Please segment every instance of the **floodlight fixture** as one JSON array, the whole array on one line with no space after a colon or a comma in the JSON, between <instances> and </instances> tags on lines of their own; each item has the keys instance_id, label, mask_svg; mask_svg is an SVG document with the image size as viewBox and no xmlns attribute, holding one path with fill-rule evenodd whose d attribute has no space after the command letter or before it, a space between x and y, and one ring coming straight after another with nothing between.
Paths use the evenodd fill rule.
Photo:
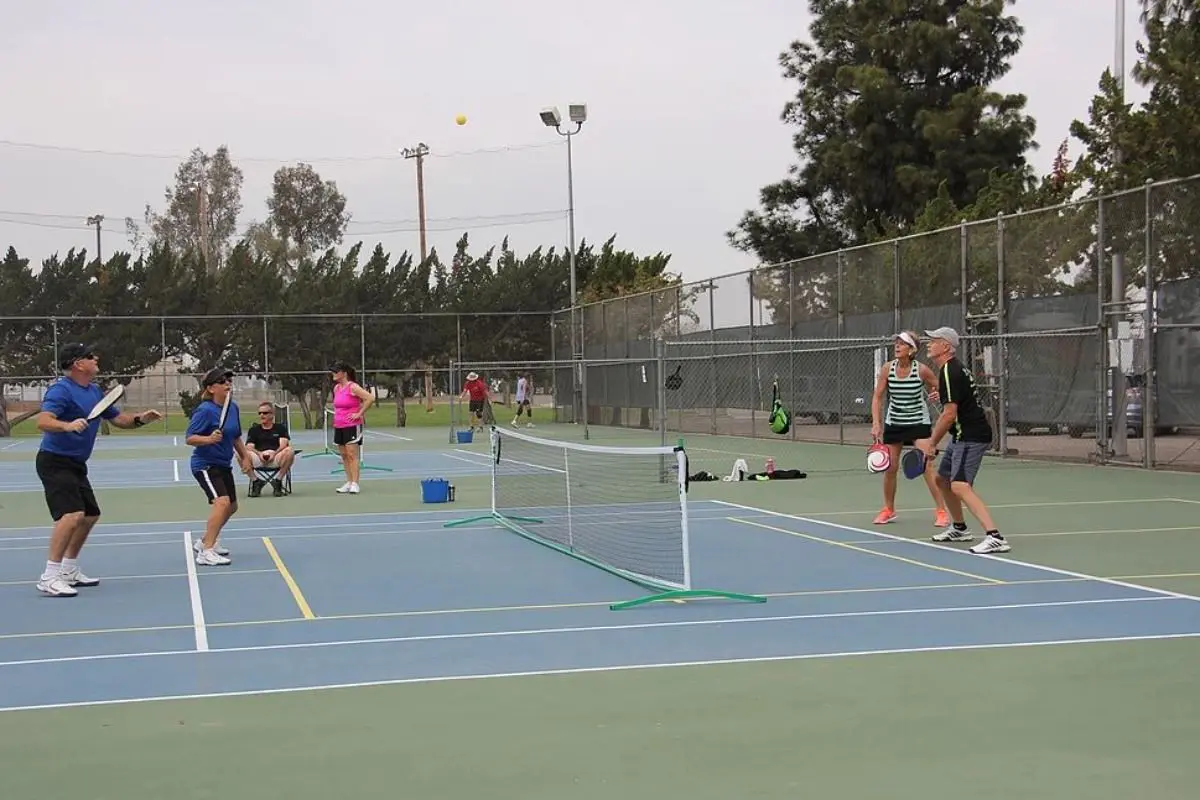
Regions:
<instances>
[{"instance_id":1,"label":"floodlight fixture","mask_svg":"<svg viewBox=\"0 0 1200 800\"><path fill-rule=\"evenodd\" d=\"M557 107L547 107L540 112L540 116L543 123L548 127L557 128L561 123L561 115Z\"/></svg>"},{"instance_id":2,"label":"floodlight fixture","mask_svg":"<svg viewBox=\"0 0 1200 800\"><path fill-rule=\"evenodd\" d=\"M587 120L587 108L586 104L572 104L568 106L568 115L571 122L581 125Z\"/></svg>"}]
</instances>

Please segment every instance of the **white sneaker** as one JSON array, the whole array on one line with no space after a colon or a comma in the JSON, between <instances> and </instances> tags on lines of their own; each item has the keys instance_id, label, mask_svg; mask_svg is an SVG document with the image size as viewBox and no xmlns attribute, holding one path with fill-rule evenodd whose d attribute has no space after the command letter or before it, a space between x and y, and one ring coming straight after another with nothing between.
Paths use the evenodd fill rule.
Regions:
<instances>
[{"instance_id":1,"label":"white sneaker","mask_svg":"<svg viewBox=\"0 0 1200 800\"><path fill-rule=\"evenodd\" d=\"M357 494L360 492L360 488L359 483L356 482L349 484L349 493L353 494Z\"/></svg>"},{"instance_id":2,"label":"white sneaker","mask_svg":"<svg viewBox=\"0 0 1200 800\"><path fill-rule=\"evenodd\" d=\"M99 585L100 580L88 576L83 573L76 567L71 570L62 574L61 578L71 586L95 587Z\"/></svg>"},{"instance_id":3,"label":"white sneaker","mask_svg":"<svg viewBox=\"0 0 1200 800\"><path fill-rule=\"evenodd\" d=\"M336 490L337 493L343 494L351 492L352 486L353 485L351 482L347 482Z\"/></svg>"},{"instance_id":4,"label":"white sneaker","mask_svg":"<svg viewBox=\"0 0 1200 800\"><path fill-rule=\"evenodd\" d=\"M216 553L223 556L227 556L231 553L229 550L218 542L214 549ZM197 538L193 542L193 551L199 554L203 549L202 539Z\"/></svg>"},{"instance_id":5,"label":"white sneaker","mask_svg":"<svg viewBox=\"0 0 1200 800\"><path fill-rule=\"evenodd\" d=\"M203 549L196 555L196 564L203 566L221 566L231 564L231 559L218 553L212 549Z\"/></svg>"},{"instance_id":6,"label":"white sneaker","mask_svg":"<svg viewBox=\"0 0 1200 800\"><path fill-rule=\"evenodd\" d=\"M931 540L937 542L964 542L971 541L975 538L972 532L968 529L960 531L951 526L932 536Z\"/></svg>"},{"instance_id":7,"label":"white sneaker","mask_svg":"<svg viewBox=\"0 0 1200 800\"><path fill-rule=\"evenodd\" d=\"M60 574L50 577L43 576L37 584L37 590L49 596L60 597L72 597L78 594L77 590L72 587Z\"/></svg>"},{"instance_id":8,"label":"white sneaker","mask_svg":"<svg viewBox=\"0 0 1200 800\"><path fill-rule=\"evenodd\" d=\"M1010 544L1004 539L990 534L985 537L981 543L970 548L970 552L977 554L988 554L1009 552L1011 548Z\"/></svg>"}]
</instances>

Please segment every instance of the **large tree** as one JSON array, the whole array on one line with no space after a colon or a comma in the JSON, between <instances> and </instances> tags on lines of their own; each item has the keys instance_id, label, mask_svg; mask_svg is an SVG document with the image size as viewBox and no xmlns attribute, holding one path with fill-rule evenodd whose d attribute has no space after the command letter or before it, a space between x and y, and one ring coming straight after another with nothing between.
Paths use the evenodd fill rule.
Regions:
<instances>
[{"instance_id":1,"label":"large tree","mask_svg":"<svg viewBox=\"0 0 1200 800\"><path fill-rule=\"evenodd\" d=\"M305 258L318 251L341 243L351 216L346 211L346 199L332 180L325 180L308 164L301 163L295 166L282 167L275 172L271 195L267 200L269 228L285 249L290 246L298 257Z\"/></svg>"},{"instance_id":2,"label":"large tree","mask_svg":"<svg viewBox=\"0 0 1200 800\"><path fill-rule=\"evenodd\" d=\"M221 145L212 156L197 147L177 169L174 182L164 192L165 210L159 214L146 205L145 220L152 233L151 242L168 246L180 252L192 250L202 257L210 274L215 274L224 263L231 249L242 207L241 191L243 182L243 171L232 162L227 146ZM127 232L136 249L144 246L141 232L135 224L127 219Z\"/></svg>"},{"instance_id":3,"label":"large tree","mask_svg":"<svg viewBox=\"0 0 1200 800\"><path fill-rule=\"evenodd\" d=\"M1143 0L1144 39L1137 43L1138 58L1132 70L1133 79L1148 90L1147 100L1136 106L1127 102L1120 81L1107 70L1100 79L1099 90L1089 107L1087 121L1075 121L1070 131L1086 148L1077 170L1096 196L1127 190L1137 190L1106 202L1106 236L1111 249L1126 255L1126 280L1139 285L1144 278L1146 205L1142 189L1147 182L1200 175L1200 153L1195 144L1200 133L1200 62L1195 55L1200 49L1200 10L1195 3L1176 0ZM1152 188L1150 210L1155 252L1150 254L1157 265L1158 280L1180 278L1198 273L1194 266L1200 254L1195 233L1200 217L1200 197L1193 183L1186 182Z\"/></svg>"},{"instance_id":4,"label":"large tree","mask_svg":"<svg viewBox=\"0 0 1200 800\"><path fill-rule=\"evenodd\" d=\"M798 160L784 179L761 189L761 209L746 213L729 238L733 245L769 263L797 259L868 241L886 228L905 229L943 189L955 206L968 206L996 173L1028 173L1025 154L1032 145L1035 122L1023 113L1025 96L994 92L990 87L1009 70L1009 60L1017 53L1023 28L1006 12L1007 0L810 0L812 42L796 41L779 58L785 77L798 83L795 98L786 105L781 119L797 129L793 141Z\"/></svg>"}]
</instances>

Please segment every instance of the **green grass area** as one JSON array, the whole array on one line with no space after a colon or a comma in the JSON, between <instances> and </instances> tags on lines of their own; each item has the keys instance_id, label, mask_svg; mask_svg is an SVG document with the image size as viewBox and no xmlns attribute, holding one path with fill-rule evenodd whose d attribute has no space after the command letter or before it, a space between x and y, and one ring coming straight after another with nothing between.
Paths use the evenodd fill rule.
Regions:
<instances>
[{"instance_id":1,"label":"green grass area","mask_svg":"<svg viewBox=\"0 0 1200 800\"><path fill-rule=\"evenodd\" d=\"M433 411L428 411L425 402L410 400L406 403L406 427L424 428L431 427L450 428L451 408L449 401L445 400L433 403ZM135 431L123 432L143 435L182 434L187 430L188 418L177 407L168 411L166 419L149 425ZM397 414L395 402L383 401L367 410L366 423L368 428L397 429ZM239 401L240 417L244 429L257 422L256 403ZM13 437L40 436L32 418L13 426ZM297 430L305 429L305 419L298 404L292 403L291 408L292 421ZM552 407L540 406L535 408L534 413L544 419L550 418L553 413ZM511 414L511 407L496 405L497 413L506 421ZM311 420L313 430L322 426L319 413L314 413ZM130 408L135 411L143 410L139 407ZM465 407L458 412L465 413Z\"/></svg>"},{"instance_id":2,"label":"green grass area","mask_svg":"<svg viewBox=\"0 0 1200 800\"><path fill-rule=\"evenodd\" d=\"M70 778L87 783L87 797L128 799L250 797L271 800L395 795L453 800L603 800L650 797L692 800L850 798L1011 800L1018 797L1107 799L1193 797L1200 772L1194 752L1200 737L1193 666L1200 657L1200 640L902 655L518 678L0 714L1 763L8 796L65 799L81 796Z\"/></svg>"},{"instance_id":3,"label":"green grass area","mask_svg":"<svg viewBox=\"0 0 1200 800\"><path fill-rule=\"evenodd\" d=\"M331 797L387 792L444 798L545 798L678 797L696 800L739 798L948 798L1083 797L1094 800L1191 797L1200 781L1200 763L1191 755L1200 736L1194 676L1200 638L879 655L427 683L0 714L0 780L11 796L77 797L77 783L47 780L46 775L80 775L95 796L139 800L229 795L270 798ZM1200 475L988 459L977 484L1021 561L1190 594L1200 594ZM863 447L692 435L685 437L692 466L725 475L736 457L810 472L802 481L692 483L689 500L716 499L861 529L867 542L881 500L880 479L862 469ZM207 509L193 486L158 490L103 490L106 522L199 518ZM243 502L240 517L334 514L331 478L299 483L293 497ZM417 481L366 476L370 490L352 500L355 512L422 510ZM922 483L900 480L899 521L884 528L887 534L923 541L933 532L931 501ZM6 525L45 525L44 503L38 492L0 494ZM591 427L591 442L657 445L658 432ZM456 479L459 509L486 507L490 483L484 476ZM449 449L446 429L412 427L409 441L377 447ZM581 440L581 426L542 425L533 434ZM196 764L219 764L215 778L197 769Z\"/></svg>"}]
</instances>

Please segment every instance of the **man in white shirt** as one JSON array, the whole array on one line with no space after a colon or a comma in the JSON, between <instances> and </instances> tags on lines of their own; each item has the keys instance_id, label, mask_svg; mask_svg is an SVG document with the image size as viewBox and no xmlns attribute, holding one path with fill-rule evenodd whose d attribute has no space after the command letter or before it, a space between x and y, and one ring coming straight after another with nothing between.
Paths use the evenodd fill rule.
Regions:
<instances>
[{"instance_id":1,"label":"man in white shirt","mask_svg":"<svg viewBox=\"0 0 1200 800\"><path fill-rule=\"evenodd\" d=\"M516 415L511 423L516 428L523 412L528 415L529 421L526 427L533 427L532 418L531 397L532 393L530 375L523 375L518 378L515 402L516 408Z\"/></svg>"}]
</instances>

